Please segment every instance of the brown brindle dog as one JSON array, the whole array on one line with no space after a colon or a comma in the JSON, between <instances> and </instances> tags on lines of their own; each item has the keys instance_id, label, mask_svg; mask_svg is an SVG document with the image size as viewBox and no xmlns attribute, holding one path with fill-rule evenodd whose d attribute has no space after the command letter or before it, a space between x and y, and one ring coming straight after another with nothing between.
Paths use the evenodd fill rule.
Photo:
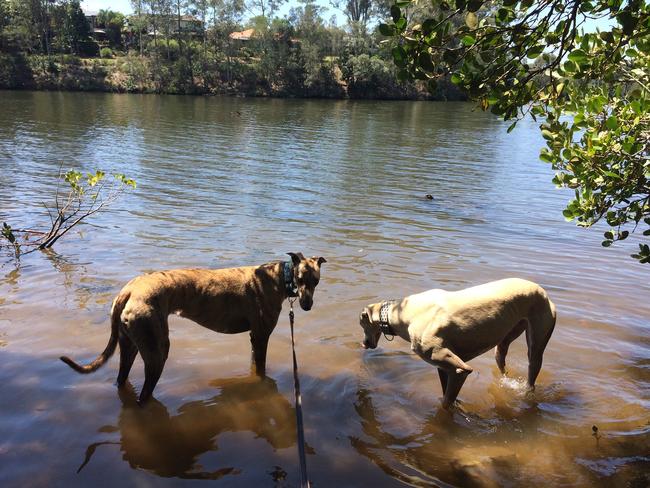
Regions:
<instances>
[{"instance_id":1,"label":"brown brindle dog","mask_svg":"<svg viewBox=\"0 0 650 488\"><path fill-rule=\"evenodd\" d=\"M268 340L277 323L285 298L297 296L302 309L307 311L312 308L314 291L320 279L320 266L327 261L322 257L305 258L301 253L289 253L292 262L274 262L258 266L222 269L181 269L157 272L138 276L125 285L113 302L111 314L111 335L105 350L90 364L81 366L66 356L59 358L78 372L86 374L94 372L112 356L119 340L120 350L120 364L117 382L118 387L124 386L138 351L142 357L145 368L145 381L139 397L140 404L150 397L160 377L169 352L168 315L175 313L217 332L232 334L249 331L252 348L252 360L258 375L264 376Z\"/></svg>"}]
</instances>

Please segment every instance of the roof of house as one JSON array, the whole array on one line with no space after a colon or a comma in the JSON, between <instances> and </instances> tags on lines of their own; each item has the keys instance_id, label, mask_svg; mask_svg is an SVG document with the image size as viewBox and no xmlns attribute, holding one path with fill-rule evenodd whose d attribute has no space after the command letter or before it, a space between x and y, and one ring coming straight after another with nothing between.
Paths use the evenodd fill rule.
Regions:
<instances>
[{"instance_id":1,"label":"roof of house","mask_svg":"<svg viewBox=\"0 0 650 488\"><path fill-rule=\"evenodd\" d=\"M190 15L184 15L180 17L182 21L193 22L201 22L202 24L202 20Z\"/></svg>"},{"instance_id":2,"label":"roof of house","mask_svg":"<svg viewBox=\"0 0 650 488\"><path fill-rule=\"evenodd\" d=\"M252 29L247 29L243 31L239 31L233 32L229 34L230 39L237 40L250 40L253 36L255 32L255 29L250 28Z\"/></svg>"}]
</instances>

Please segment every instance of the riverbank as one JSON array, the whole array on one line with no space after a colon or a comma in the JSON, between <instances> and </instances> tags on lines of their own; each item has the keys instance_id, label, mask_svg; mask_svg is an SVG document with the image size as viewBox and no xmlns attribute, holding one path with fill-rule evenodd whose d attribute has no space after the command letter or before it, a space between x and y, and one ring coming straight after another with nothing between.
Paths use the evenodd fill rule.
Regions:
<instances>
[{"instance_id":1,"label":"riverbank","mask_svg":"<svg viewBox=\"0 0 650 488\"><path fill-rule=\"evenodd\" d=\"M24 89L35 90L208 95L224 95L254 97L355 99L414 100L458 101L467 99L451 82L440 82L435 91L430 93L424 83L400 83L379 58L366 55L358 56L343 68L354 73L345 77L337 60L333 59L323 64L315 74L307 79L269 82L269 76L264 76L262 62L258 59L232 59L224 70L228 75L226 80L221 76L190 76L172 62L131 54L108 58L85 58L69 55L36 55L0 53L0 89Z\"/></svg>"}]
</instances>

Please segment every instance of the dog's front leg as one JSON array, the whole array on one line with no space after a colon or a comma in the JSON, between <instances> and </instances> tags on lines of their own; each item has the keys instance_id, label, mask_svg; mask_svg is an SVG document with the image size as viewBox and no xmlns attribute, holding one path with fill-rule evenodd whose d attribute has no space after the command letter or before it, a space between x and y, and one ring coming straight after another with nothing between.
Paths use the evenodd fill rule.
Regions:
<instances>
[{"instance_id":1,"label":"dog's front leg","mask_svg":"<svg viewBox=\"0 0 650 488\"><path fill-rule=\"evenodd\" d=\"M455 401L467 377L473 370L473 369L447 348L435 348L427 352L429 353L423 359L437 367L443 391L443 408L448 409Z\"/></svg>"},{"instance_id":2,"label":"dog's front leg","mask_svg":"<svg viewBox=\"0 0 650 488\"><path fill-rule=\"evenodd\" d=\"M255 332L251 331L250 336L252 350L251 363L252 369L254 366L255 374L262 377L265 376L266 355L267 355L268 342L270 337L270 333L260 332Z\"/></svg>"},{"instance_id":3,"label":"dog's front leg","mask_svg":"<svg viewBox=\"0 0 650 488\"><path fill-rule=\"evenodd\" d=\"M440 368L437 368L438 373L441 385L443 395L446 393L448 378L447 372Z\"/></svg>"},{"instance_id":4,"label":"dog's front leg","mask_svg":"<svg viewBox=\"0 0 650 488\"><path fill-rule=\"evenodd\" d=\"M456 400L459 393L469 373L464 371L463 373L451 372L448 373L448 379L446 391L445 391L442 403L443 408L448 409L453 405Z\"/></svg>"}]
</instances>

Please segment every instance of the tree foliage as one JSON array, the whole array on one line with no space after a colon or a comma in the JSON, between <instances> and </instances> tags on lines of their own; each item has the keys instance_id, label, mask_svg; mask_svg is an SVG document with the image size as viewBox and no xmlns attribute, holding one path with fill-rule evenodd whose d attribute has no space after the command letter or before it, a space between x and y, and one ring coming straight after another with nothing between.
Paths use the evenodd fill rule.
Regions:
<instances>
[{"instance_id":1,"label":"tree foliage","mask_svg":"<svg viewBox=\"0 0 650 488\"><path fill-rule=\"evenodd\" d=\"M404 85L395 82L397 70L392 63L390 51L379 44L380 36L375 32L369 32L365 25L389 13L388 0L373 0L340 4L349 14L345 25L339 26L331 19L325 20L329 6L314 0L292 0L292 9L277 12L285 0L131 0L133 14L125 17L108 9L100 10L95 26L105 30L106 38L99 32L92 32L98 41L75 41L66 31L66 12L78 12L78 0L0 0L0 6L10 5L9 9L0 11L0 88L99 90L135 92L229 94L256 96L351 98L363 97L402 98L424 98L428 96L424 85L411 83ZM448 84L441 84L434 98L458 98L460 91ZM86 57L100 56L105 59L81 62L68 55L82 50ZM41 18L47 28L42 30ZM96 53L88 52L94 46Z\"/></svg>"},{"instance_id":2,"label":"tree foliage","mask_svg":"<svg viewBox=\"0 0 650 488\"><path fill-rule=\"evenodd\" d=\"M409 22L409 13L417 2L400 0L391 9L392 21L379 26L380 33L393 38L392 55L401 79L419 79L428 81L433 89L438 79L448 75L486 110L513 122L507 131L515 128L518 119L528 114L541 122L541 132L547 144L539 157L557 170L554 182L559 186L574 189L574 197L563 212L566 218L586 228L603 219L611 228L604 233L603 247L624 239L640 225L644 236L650 234L650 5L642 0L582 0L534 2L530 0L432 0L435 14L417 23ZM633 257L645 263L650 262L650 247L642 242ZM584 29L596 21L599 29Z\"/></svg>"},{"instance_id":3,"label":"tree foliage","mask_svg":"<svg viewBox=\"0 0 650 488\"><path fill-rule=\"evenodd\" d=\"M125 25L125 16L121 13L113 11L109 9L104 9L99 11L97 19L98 25L105 29L107 38L112 46L122 46L122 31Z\"/></svg>"}]
</instances>

